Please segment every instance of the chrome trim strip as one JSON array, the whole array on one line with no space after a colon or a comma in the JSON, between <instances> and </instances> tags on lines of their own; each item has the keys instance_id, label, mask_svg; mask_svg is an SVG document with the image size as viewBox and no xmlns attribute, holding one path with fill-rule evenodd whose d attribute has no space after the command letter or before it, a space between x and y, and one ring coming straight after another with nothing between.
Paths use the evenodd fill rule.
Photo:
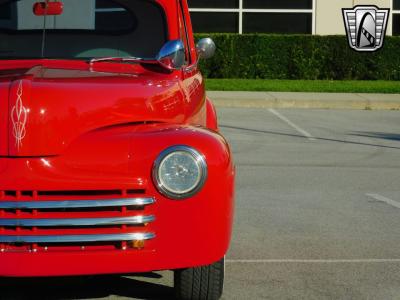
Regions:
<instances>
[{"instance_id":1,"label":"chrome trim strip","mask_svg":"<svg viewBox=\"0 0 400 300\"><path fill-rule=\"evenodd\" d=\"M51 209L86 208L113 207L134 206L143 206L152 204L156 203L154 198L129 198L125 199L98 200L89 200L55 201L11 201L4 202L0 201L0 209Z\"/></svg>"},{"instance_id":2,"label":"chrome trim strip","mask_svg":"<svg viewBox=\"0 0 400 300\"><path fill-rule=\"evenodd\" d=\"M110 234L88 235L69 235L47 236L20 236L0 235L0 243L68 243L91 242L109 242L128 241L143 240L147 240L155 238L155 233L127 233L125 234Z\"/></svg>"},{"instance_id":3,"label":"chrome trim strip","mask_svg":"<svg viewBox=\"0 0 400 300\"><path fill-rule=\"evenodd\" d=\"M25 227L42 227L73 226L105 226L118 225L141 224L153 222L155 219L155 217L151 215L149 216L139 216L127 217L105 218L83 218L55 219L0 219L0 226Z\"/></svg>"}]
</instances>

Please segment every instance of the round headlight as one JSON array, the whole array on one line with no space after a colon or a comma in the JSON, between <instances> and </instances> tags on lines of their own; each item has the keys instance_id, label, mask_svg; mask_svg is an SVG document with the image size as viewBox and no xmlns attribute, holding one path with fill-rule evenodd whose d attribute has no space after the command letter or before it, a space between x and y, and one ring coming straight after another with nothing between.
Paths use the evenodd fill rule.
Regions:
<instances>
[{"instance_id":1,"label":"round headlight","mask_svg":"<svg viewBox=\"0 0 400 300\"><path fill-rule=\"evenodd\" d=\"M183 199L195 195L203 186L207 177L207 165L205 159L199 152L192 148L187 146L174 146L163 151L157 159L153 168L153 178L159 191L166 196L173 199Z\"/></svg>"}]
</instances>

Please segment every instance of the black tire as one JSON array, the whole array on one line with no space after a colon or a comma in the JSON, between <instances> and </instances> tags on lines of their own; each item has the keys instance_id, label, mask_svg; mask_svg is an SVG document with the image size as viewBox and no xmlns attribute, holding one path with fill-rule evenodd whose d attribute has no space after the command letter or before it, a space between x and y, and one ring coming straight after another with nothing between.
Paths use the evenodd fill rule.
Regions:
<instances>
[{"instance_id":1,"label":"black tire","mask_svg":"<svg viewBox=\"0 0 400 300\"><path fill-rule=\"evenodd\" d=\"M176 299L187 300L218 300L222 296L224 283L225 262L224 258L213 264L206 266L174 271L174 286Z\"/></svg>"}]
</instances>

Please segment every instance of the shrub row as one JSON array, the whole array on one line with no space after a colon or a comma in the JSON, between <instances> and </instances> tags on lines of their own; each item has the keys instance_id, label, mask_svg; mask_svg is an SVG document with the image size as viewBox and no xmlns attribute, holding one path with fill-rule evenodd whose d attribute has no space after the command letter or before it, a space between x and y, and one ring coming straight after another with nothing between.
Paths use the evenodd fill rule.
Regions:
<instances>
[{"instance_id":1,"label":"shrub row","mask_svg":"<svg viewBox=\"0 0 400 300\"><path fill-rule=\"evenodd\" d=\"M214 58L201 62L202 71L207 78L237 78L260 79L291 79L358 80L400 80L400 37L386 37L383 49L373 53L357 52L349 48L347 39L343 36L280 35L252 34L239 35L234 34L197 34L196 39L211 37L217 45L217 52Z\"/></svg>"}]
</instances>

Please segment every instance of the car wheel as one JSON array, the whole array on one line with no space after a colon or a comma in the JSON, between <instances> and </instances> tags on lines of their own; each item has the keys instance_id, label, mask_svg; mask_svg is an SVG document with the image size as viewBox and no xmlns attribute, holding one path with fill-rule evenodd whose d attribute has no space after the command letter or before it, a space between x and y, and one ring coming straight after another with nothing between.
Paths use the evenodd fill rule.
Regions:
<instances>
[{"instance_id":1,"label":"car wheel","mask_svg":"<svg viewBox=\"0 0 400 300\"><path fill-rule=\"evenodd\" d=\"M224 258L217 262L207 266L178 270L174 271L174 282L175 296L177 299L188 300L219 300L223 292L225 267L225 260Z\"/></svg>"}]
</instances>

